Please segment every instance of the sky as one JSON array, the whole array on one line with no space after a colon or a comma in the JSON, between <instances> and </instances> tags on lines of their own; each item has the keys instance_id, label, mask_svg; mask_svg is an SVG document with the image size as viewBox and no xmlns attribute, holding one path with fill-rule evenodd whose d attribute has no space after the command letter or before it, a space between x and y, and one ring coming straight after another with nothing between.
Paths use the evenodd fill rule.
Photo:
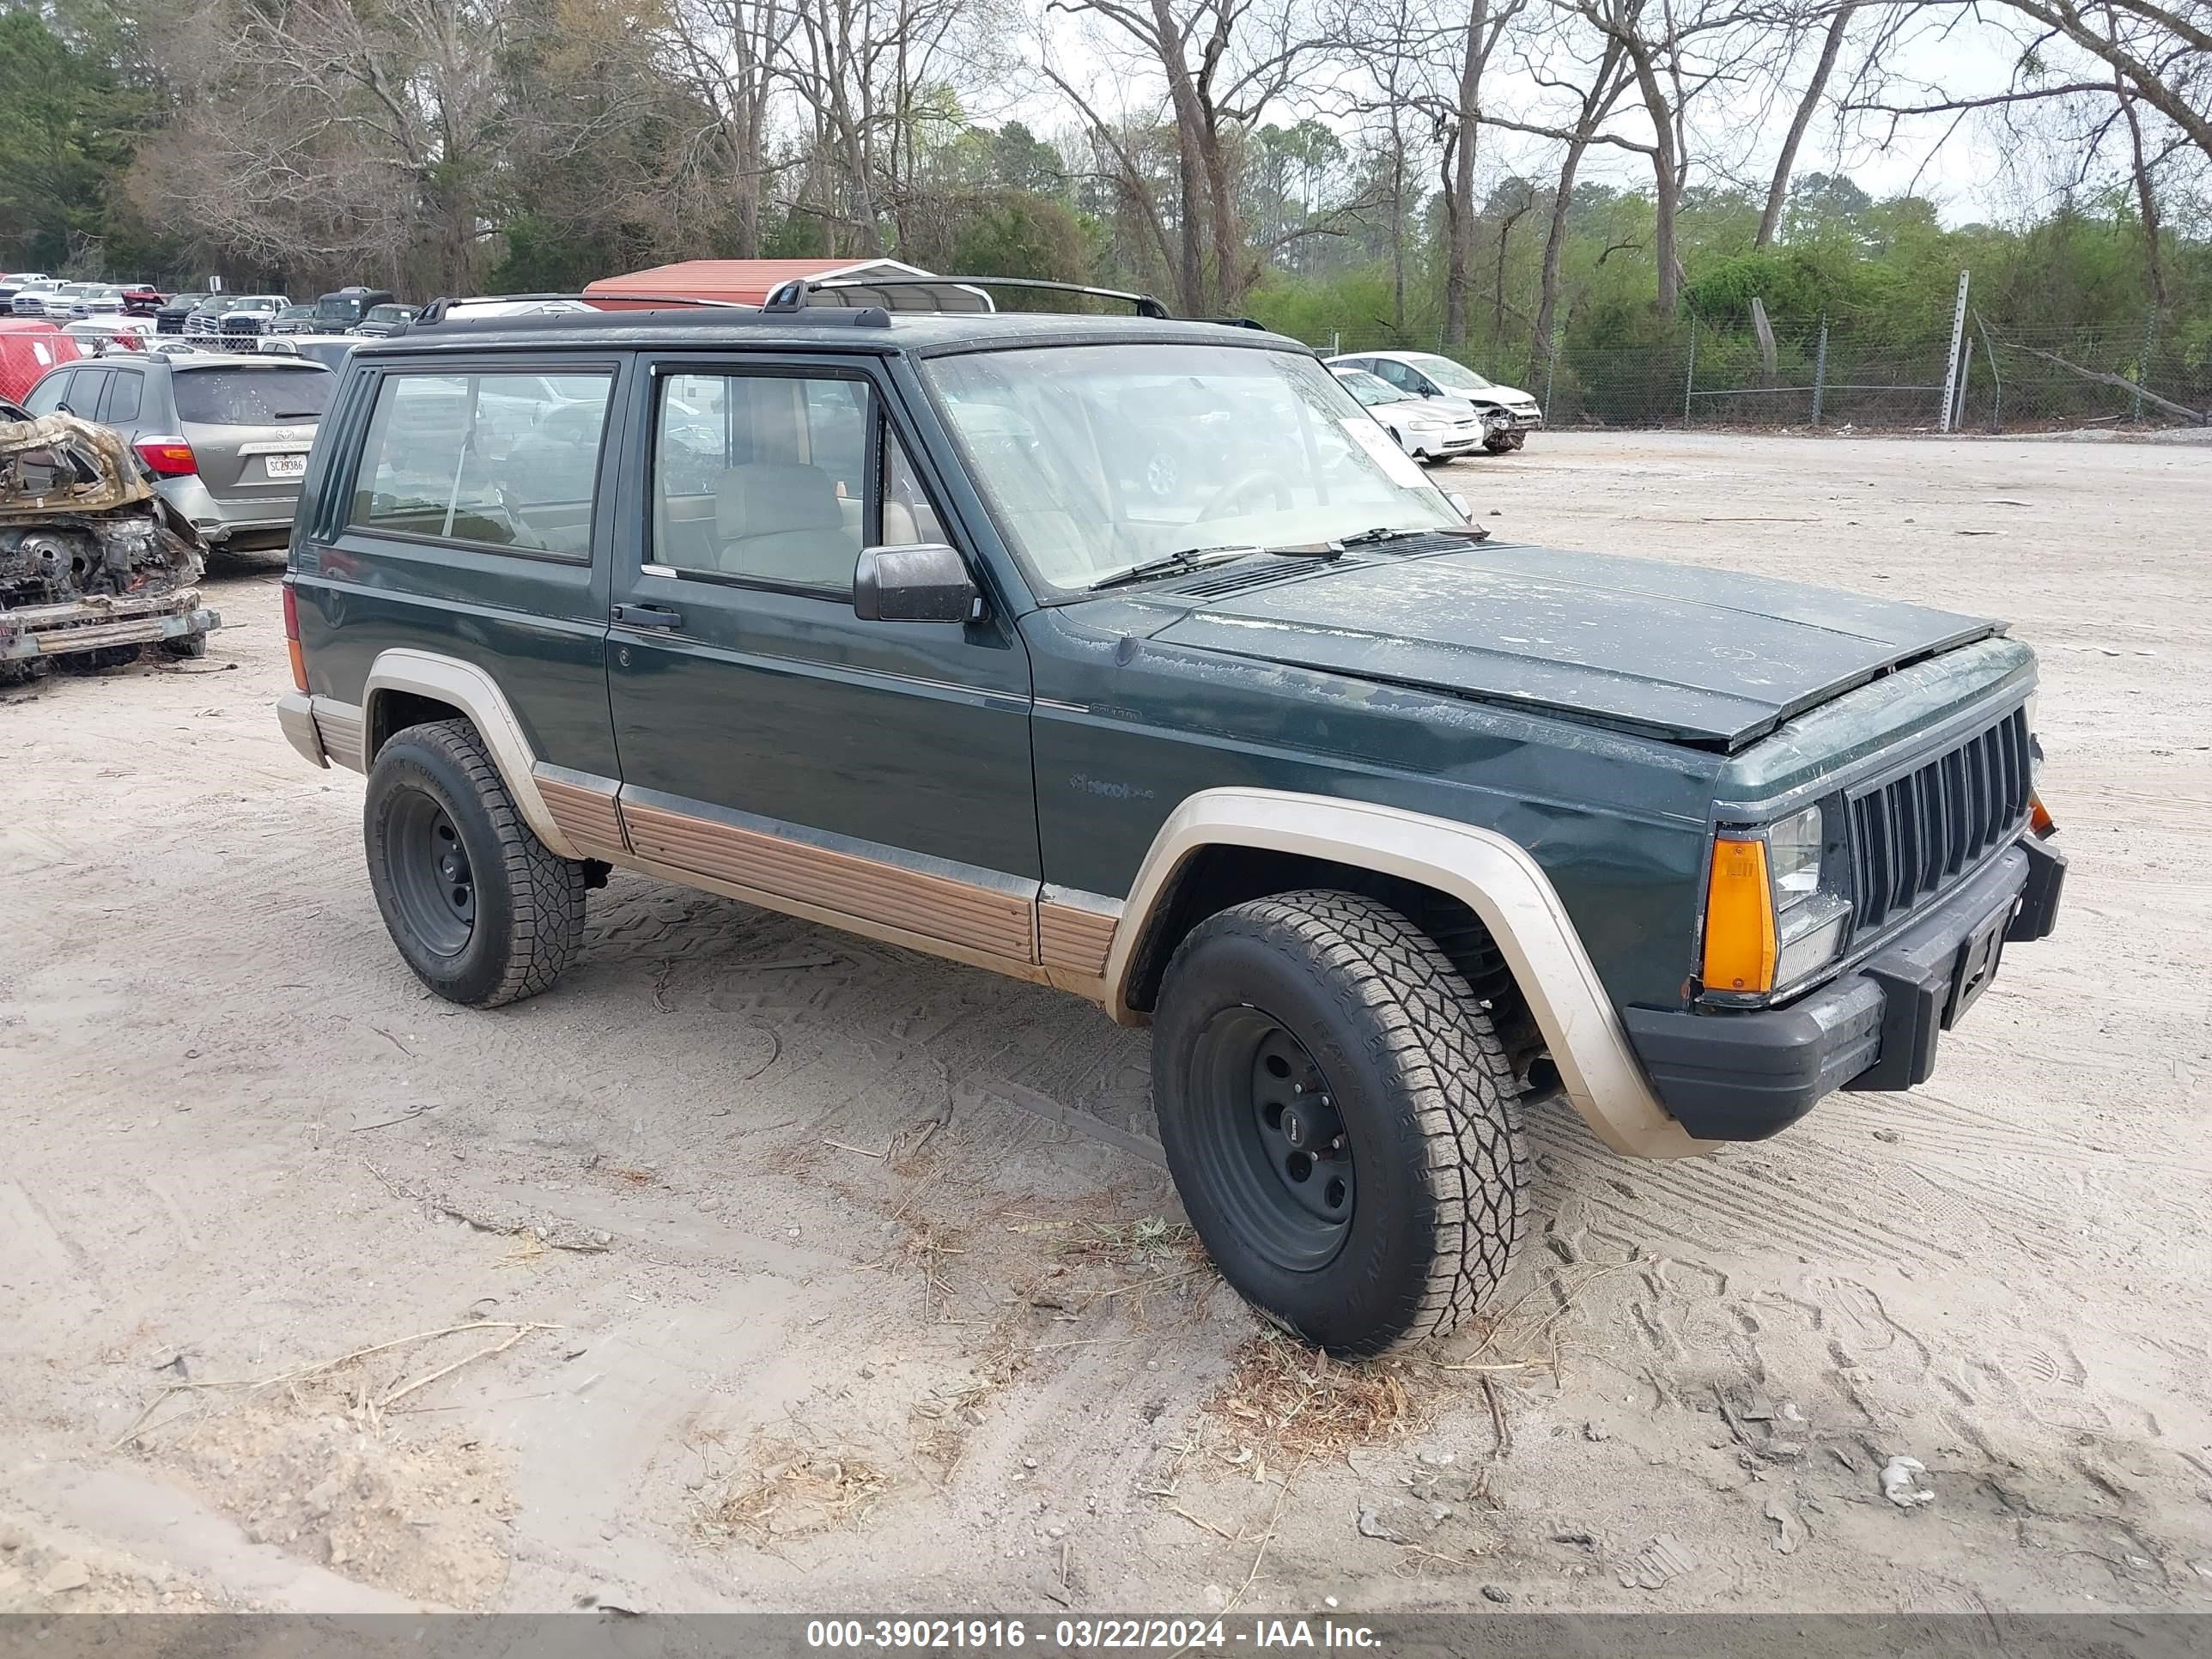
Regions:
<instances>
[{"instance_id":1,"label":"sky","mask_svg":"<svg viewBox=\"0 0 2212 1659\"><path fill-rule=\"evenodd\" d=\"M2053 205L2076 159L2063 143L2023 147L2008 141L2003 114L1914 117L1899 122L1892 138L1888 118L1862 114L1843 120L1824 108L1800 145L1796 172L1842 172L1877 199L1909 192L1930 198L1946 226L2039 216ZM2000 24L1964 12L1934 13L1886 54L1893 102L1934 102L1933 88L1951 97L1984 95L2006 89L2021 45ZM1711 93L1692 133L1693 185L1735 182L1763 192L1818 41L1807 41L1778 95L1772 88ZM1096 80L1097 107L1109 118L1125 106L1114 90L1116 38L1062 16L1054 22L1051 49L1062 70L1079 64ZM1543 138L1487 129L1482 141L1480 172L1487 182L1512 171L1539 178L1556 169L1559 145ZM1564 122L1557 103L1544 113L1547 94L1523 67L1499 61L1492 65L1484 101L1528 120ZM1600 144L1587 155L1580 176L1592 182L1648 188L1650 162L1644 155ZM1018 116L1041 131L1065 131L1073 122L1070 109L1048 86L1013 91L1000 118ZM1311 112L1348 134L1355 122L1327 106L1344 102L1342 84L1314 87L1288 100L1268 118L1285 124ZM1649 136L1626 100L1613 128L1632 138ZM1856 59L1856 31L1831 83L1838 93ZM1156 82L1137 81L1135 97L1142 101ZM2076 78L2054 54L2052 69L2063 78Z\"/></svg>"}]
</instances>

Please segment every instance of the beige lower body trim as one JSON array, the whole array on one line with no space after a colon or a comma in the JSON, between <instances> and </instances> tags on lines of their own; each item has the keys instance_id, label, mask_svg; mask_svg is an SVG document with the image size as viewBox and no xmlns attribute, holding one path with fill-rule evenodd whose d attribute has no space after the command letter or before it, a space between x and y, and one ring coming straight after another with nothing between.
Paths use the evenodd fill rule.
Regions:
<instances>
[{"instance_id":1,"label":"beige lower body trim","mask_svg":"<svg viewBox=\"0 0 2212 1659\"><path fill-rule=\"evenodd\" d=\"M534 769L538 787L550 813L574 845L584 851L608 860L618 860L628 855L629 847L617 802L617 785L614 781L588 777L582 774L568 774L541 764Z\"/></svg>"},{"instance_id":2,"label":"beige lower body trim","mask_svg":"<svg viewBox=\"0 0 2212 1659\"><path fill-rule=\"evenodd\" d=\"M1710 1151L1715 1144L1691 1137L1652 1092L1612 1002L1547 876L1522 848L1492 832L1401 810L1351 800L1247 788L1200 792L1184 801L1163 825L1144 861L1115 935L1104 975L1108 1011L1125 1024L1143 1019L1127 1002L1129 975L1144 923L1183 860L1205 847L1224 845L1265 848L1354 864L1421 884L1460 898L1483 921L1514 974L1561 1075L1564 1091L1596 1135L1617 1153L1652 1158L1680 1157Z\"/></svg>"},{"instance_id":3,"label":"beige lower body trim","mask_svg":"<svg viewBox=\"0 0 2212 1659\"><path fill-rule=\"evenodd\" d=\"M276 710L280 727L295 750L319 768L336 763L358 772L365 769L362 757L364 721L361 708L325 696L293 691L280 696Z\"/></svg>"},{"instance_id":4,"label":"beige lower body trim","mask_svg":"<svg viewBox=\"0 0 2212 1659\"><path fill-rule=\"evenodd\" d=\"M1018 963L1028 979L1043 976L1035 959L1031 898L712 819L623 800L618 811L635 858L740 888L769 907L892 932L904 940L927 940L999 963Z\"/></svg>"},{"instance_id":5,"label":"beige lower body trim","mask_svg":"<svg viewBox=\"0 0 2212 1659\"><path fill-rule=\"evenodd\" d=\"M283 695L275 707L281 732L297 753L318 768L327 768L329 762L313 718L313 701L307 695L295 691Z\"/></svg>"},{"instance_id":6,"label":"beige lower body trim","mask_svg":"<svg viewBox=\"0 0 2212 1659\"><path fill-rule=\"evenodd\" d=\"M324 751L334 763L358 772L365 771L364 746L365 722L362 708L317 695L312 700L313 722Z\"/></svg>"},{"instance_id":7,"label":"beige lower body trim","mask_svg":"<svg viewBox=\"0 0 2212 1659\"><path fill-rule=\"evenodd\" d=\"M1104 1001L1104 974L1115 933L1123 907L1120 901L1073 890L1047 887L1037 906L1038 955L1054 987L1098 1001Z\"/></svg>"}]
</instances>

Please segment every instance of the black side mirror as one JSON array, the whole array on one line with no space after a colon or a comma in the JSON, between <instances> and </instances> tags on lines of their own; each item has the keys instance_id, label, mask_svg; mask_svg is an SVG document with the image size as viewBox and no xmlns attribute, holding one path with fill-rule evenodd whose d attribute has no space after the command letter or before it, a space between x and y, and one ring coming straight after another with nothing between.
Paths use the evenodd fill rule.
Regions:
<instances>
[{"instance_id":1,"label":"black side mirror","mask_svg":"<svg viewBox=\"0 0 2212 1659\"><path fill-rule=\"evenodd\" d=\"M860 554L854 582L854 607L856 617L871 621L964 623L981 616L981 598L957 550L940 542L866 548Z\"/></svg>"}]
</instances>

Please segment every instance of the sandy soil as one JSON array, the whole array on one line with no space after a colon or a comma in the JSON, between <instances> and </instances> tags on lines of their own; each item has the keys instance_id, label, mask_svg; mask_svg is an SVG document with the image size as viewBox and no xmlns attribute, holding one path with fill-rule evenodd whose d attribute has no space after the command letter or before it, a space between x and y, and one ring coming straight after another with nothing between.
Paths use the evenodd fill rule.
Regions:
<instances>
[{"instance_id":1,"label":"sandy soil","mask_svg":"<svg viewBox=\"0 0 2212 1659\"><path fill-rule=\"evenodd\" d=\"M491 1015L430 1001L389 949L361 867L358 779L301 765L270 714L284 678L273 570L229 571L210 584L230 623L204 661L54 680L0 707L0 1607L183 1607L1312 1608L2019 1608L2212 1607L2212 450L2172 447L1571 434L1453 471L1501 533L1800 577L2008 616L2044 652L2046 789L2075 862L2061 935L2016 952L1920 1093L1836 1097L1784 1138L1680 1166L1613 1160L1569 1119L1536 1123L1538 1229L1497 1322L1395 1367L1323 1367L1261 1329L1193 1256L1146 1133L1146 1041L1068 1000L706 897L622 878L596 899L584 958L554 994ZM1887 1502L1880 1473L1893 1455L1919 1459L1931 1503Z\"/></svg>"}]
</instances>

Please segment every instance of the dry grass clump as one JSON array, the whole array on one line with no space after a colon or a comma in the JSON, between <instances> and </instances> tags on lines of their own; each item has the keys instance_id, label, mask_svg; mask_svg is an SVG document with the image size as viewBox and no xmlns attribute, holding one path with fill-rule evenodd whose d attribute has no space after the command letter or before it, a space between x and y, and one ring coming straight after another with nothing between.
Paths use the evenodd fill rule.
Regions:
<instances>
[{"instance_id":1,"label":"dry grass clump","mask_svg":"<svg viewBox=\"0 0 2212 1659\"><path fill-rule=\"evenodd\" d=\"M731 1487L713 1512L712 1522L731 1529L750 1533L760 1539L802 1537L863 1524L894 1485L890 1478L854 1448L812 1449L782 1441L763 1441L755 1445L756 1467Z\"/></svg>"},{"instance_id":2,"label":"dry grass clump","mask_svg":"<svg viewBox=\"0 0 2212 1659\"><path fill-rule=\"evenodd\" d=\"M1238 1352L1231 1374L1205 1409L1277 1463L1334 1459L1354 1446L1368 1445L1417 1428L1427 1420L1437 1391L1425 1367L1401 1358L1359 1362L1340 1361L1270 1331L1247 1341Z\"/></svg>"},{"instance_id":3,"label":"dry grass clump","mask_svg":"<svg viewBox=\"0 0 2212 1659\"><path fill-rule=\"evenodd\" d=\"M1131 1268L1159 1267L1186 1262L1203 1262L1205 1258L1191 1227L1157 1215L1109 1222L1080 1220L1069 1224L1068 1236L1060 1242L1054 1254L1066 1263L1110 1265Z\"/></svg>"}]
</instances>

